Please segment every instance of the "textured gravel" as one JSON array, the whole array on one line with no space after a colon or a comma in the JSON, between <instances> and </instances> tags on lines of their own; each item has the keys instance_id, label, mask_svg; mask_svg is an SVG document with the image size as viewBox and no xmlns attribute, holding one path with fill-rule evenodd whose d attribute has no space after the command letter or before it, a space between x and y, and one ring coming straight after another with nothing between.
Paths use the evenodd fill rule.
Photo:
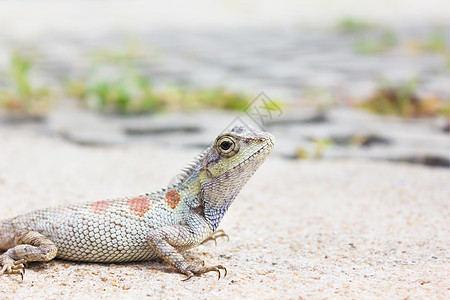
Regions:
<instances>
[{"instance_id":1,"label":"textured gravel","mask_svg":"<svg viewBox=\"0 0 450 300\"><path fill-rule=\"evenodd\" d=\"M89 264L57 260L46 263L31 263L22 282L17 276L0 276L1 298L11 299L26 298L41 299L64 298L130 298L141 297L170 298L209 298L232 299L236 297L275 299L282 298L324 298L328 297L369 298L449 298L450 246L448 223L449 217L449 170L399 164L343 161L311 162L283 160L275 156L269 159L246 186L227 214L220 227L230 235L230 241L219 240L216 247L212 241L186 253L188 258L205 260L209 264L224 264L229 270L228 276L220 280L213 274L207 274L182 283L183 276L162 261L125 264ZM183 151L161 148L148 144L103 148L81 147L17 128L3 127L0 131L0 218L7 218L27 211L52 205L138 194L154 190L167 184L176 172L196 154L190 148Z\"/></svg>"}]
</instances>

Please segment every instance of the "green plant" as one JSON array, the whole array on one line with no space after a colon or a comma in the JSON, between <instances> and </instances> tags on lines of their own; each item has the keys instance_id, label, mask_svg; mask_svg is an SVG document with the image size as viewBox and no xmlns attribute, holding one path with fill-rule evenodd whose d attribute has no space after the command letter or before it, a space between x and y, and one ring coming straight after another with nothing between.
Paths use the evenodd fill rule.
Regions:
<instances>
[{"instance_id":1,"label":"green plant","mask_svg":"<svg viewBox=\"0 0 450 300\"><path fill-rule=\"evenodd\" d=\"M131 65L139 60L148 57L150 53L150 55L154 55L154 52L149 49L145 48L137 39L129 38L124 41L120 48L106 49L101 49L93 53L93 57L95 62L100 63L107 63L123 65Z\"/></svg>"},{"instance_id":2,"label":"green plant","mask_svg":"<svg viewBox=\"0 0 450 300\"><path fill-rule=\"evenodd\" d=\"M420 98L416 93L417 80L411 80L402 85L398 85L386 84L377 89L368 99L358 104L359 107L371 112L382 115L395 115L405 117L421 117L434 116L440 114L445 111L446 103L441 99L432 96Z\"/></svg>"},{"instance_id":3,"label":"green plant","mask_svg":"<svg viewBox=\"0 0 450 300\"><path fill-rule=\"evenodd\" d=\"M318 159L322 158L326 150L333 145L333 141L329 139L313 139L313 144L308 147L301 147L297 148L296 155L295 153L296 158L303 159Z\"/></svg>"},{"instance_id":4,"label":"green plant","mask_svg":"<svg viewBox=\"0 0 450 300\"><path fill-rule=\"evenodd\" d=\"M411 40L407 42L408 49L412 54L416 54L420 53L429 52L438 54L443 55L448 69L450 65L450 59L448 43L446 36L445 30L439 27L432 30L426 37L419 40Z\"/></svg>"},{"instance_id":5,"label":"green plant","mask_svg":"<svg viewBox=\"0 0 450 300\"><path fill-rule=\"evenodd\" d=\"M221 87L216 88L196 89L191 89L175 86L171 86L164 88L155 89L148 78L129 65L114 65L117 69L116 76L106 78L98 75L106 65L98 64L93 70L86 80L77 80L71 81L67 84L66 89L67 93L75 98L79 99L89 108L108 113L130 114L151 113L166 110L187 110L208 108L229 110L242 111L246 108L252 99L244 93L234 92ZM282 105L277 101L277 105Z\"/></svg>"},{"instance_id":6,"label":"green plant","mask_svg":"<svg viewBox=\"0 0 450 300\"><path fill-rule=\"evenodd\" d=\"M426 49L427 49L432 52L439 53L443 53L448 55L448 46L445 39L445 33L441 31L437 30L434 30L430 35L427 40L425 44Z\"/></svg>"},{"instance_id":7,"label":"green plant","mask_svg":"<svg viewBox=\"0 0 450 300\"><path fill-rule=\"evenodd\" d=\"M0 107L4 110L25 116L32 117L42 117L48 112L52 105L52 96L49 90L43 87L35 87L32 83L30 77L30 72L33 67L33 61L30 56L25 56L15 51L11 56L10 68L6 73L6 77L8 80L7 86L0 91Z\"/></svg>"},{"instance_id":8,"label":"green plant","mask_svg":"<svg viewBox=\"0 0 450 300\"><path fill-rule=\"evenodd\" d=\"M397 38L393 32L389 31L383 31L383 32L374 36L362 38L356 41L354 48L355 52L359 54L369 54L382 53L391 50L397 43Z\"/></svg>"},{"instance_id":9,"label":"green plant","mask_svg":"<svg viewBox=\"0 0 450 300\"><path fill-rule=\"evenodd\" d=\"M346 17L348 18L345 18L340 21L339 22L337 26L339 31L343 32L344 33L356 33L366 31L374 27L370 24L362 20L350 17Z\"/></svg>"},{"instance_id":10,"label":"green plant","mask_svg":"<svg viewBox=\"0 0 450 300\"><path fill-rule=\"evenodd\" d=\"M74 97L79 99L89 108L100 111L123 114L134 114L155 111L161 108L151 84L146 77L132 70L123 70L117 77L109 78L99 78L94 75L86 81L81 80L71 81L67 86L67 92Z\"/></svg>"},{"instance_id":11,"label":"green plant","mask_svg":"<svg viewBox=\"0 0 450 300\"><path fill-rule=\"evenodd\" d=\"M198 102L200 103L200 106L209 107L219 109L242 111L248 106L250 98L246 95L242 93L238 93L229 91L222 87L210 89L201 90L197 90L193 92L193 96L198 98Z\"/></svg>"},{"instance_id":12,"label":"green plant","mask_svg":"<svg viewBox=\"0 0 450 300\"><path fill-rule=\"evenodd\" d=\"M439 115L443 115L442 116L447 118L450 122L450 101L447 100L441 107L439 110Z\"/></svg>"}]
</instances>

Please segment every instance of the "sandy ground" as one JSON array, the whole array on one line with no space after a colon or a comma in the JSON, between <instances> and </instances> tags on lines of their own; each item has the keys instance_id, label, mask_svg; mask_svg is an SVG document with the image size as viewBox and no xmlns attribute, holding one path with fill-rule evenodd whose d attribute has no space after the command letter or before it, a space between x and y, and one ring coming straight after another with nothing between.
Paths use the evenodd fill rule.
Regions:
<instances>
[{"instance_id":1,"label":"sandy ground","mask_svg":"<svg viewBox=\"0 0 450 300\"><path fill-rule=\"evenodd\" d=\"M281 298L393 298L397 299L450 298L449 174L449 170L399 164L350 161L312 162L282 160L274 156L269 159L245 187L219 227L229 233L230 241L219 240L216 247L212 241L186 253L188 258L205 260L209 264L223 264L229 269L228 277L218 280L212 272L183 283L174 269L161 261L125 264L88 264L57 260L47 263L31 263L22 282L18 276L0 276L0 298L7 299L29 298L37 299L70 298L130 298L134 297L223 299L244 298L276 299ZM0 218L7 218L30 210L58 204L141 194L165 186L181 167L192 159L195 154L192 149L181 150L165 149L146 144L106 148L79 147L56 139L4 126L0 131Z\"/></svg>"}]
</instances>

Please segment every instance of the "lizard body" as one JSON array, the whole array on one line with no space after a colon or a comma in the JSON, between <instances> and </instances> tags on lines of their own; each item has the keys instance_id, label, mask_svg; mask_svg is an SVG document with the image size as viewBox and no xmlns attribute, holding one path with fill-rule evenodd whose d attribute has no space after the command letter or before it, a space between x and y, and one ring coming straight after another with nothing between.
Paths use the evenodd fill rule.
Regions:
<instances>
[{"instance_id":1,"label":"lizard body","mask_svg":"<svg viewBox=\"0 0 450 300\"><path fill-rule=\"evenodd\" d=\"M209 239L214 239L214 234L223 216L241 189L269 154L274 146L273 137L268 133L248 128L237 126L230 131L218 136L213 145L204 151L193 164L186 169L178 182L156 192L135 197L82 203L39 210L8 219L0 221L0 250L7 251L0 255L0 273L20 273L23 278L24 267L27 262L40 261L48 261L56 257L69 260L91 262L127 262L153 259L159 257L164 259L189 278L193 276L212 271L226 270L222 265L212 266L193 265L187 262L180 252L192 248Z\"/></svg>"}]
</instances>

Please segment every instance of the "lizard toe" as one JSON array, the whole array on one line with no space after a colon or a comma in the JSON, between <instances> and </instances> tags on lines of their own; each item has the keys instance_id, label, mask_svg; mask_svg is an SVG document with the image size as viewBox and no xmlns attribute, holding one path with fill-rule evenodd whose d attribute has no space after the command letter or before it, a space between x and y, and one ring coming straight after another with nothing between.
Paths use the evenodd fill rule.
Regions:
<instances>
[{"instance_id":1,"label":"lizard toe","mask_svg":"<svg viewBox=\"0 0 450 300\"><path fill-rule=\"evenodd\" d=\"M214 242L217 247L217 239L220 238L226 238L228 242L230 240L228 235L222 230L221 229L216 231L212 234L212 235L205 239L201 244L204 244L209 241L214 241Z\"/></svg>"},{"instance_id":2,"label":"lizard toe","mask_svg":"<svg viewBox=\"0 0 450 300\"><path fill-rule=\"evenodd\" d=\"M23 281L23 277L25 272L26 259L14 260L8 256L4 254L0 256L0 266L2 266L2 268L0 271L0 275L5 273L10 274L20 274Z\"/></svg>"},{"instance_id":3,"label":"lizard toe","mask_svg":"<svg viewBox=\"0 0 450 300\"><path fill-rule=\"evenodd\" d=\"M197 261L197 262L193 268L194 269L198 269L201 265L202 267L205 266L205 262L202 260L201 260Z\"/></svg>"},{"instance_id":4,"label":"lizard toe","mask_svg":"<svg viewBox=\"0 0 450 300\"><path fill-rule=\"evenodd\" d=\"M19 259L21 260L17 260L12 263L15 265L20 265L27 266L27 260L25 259Z\"/></svg>"},{"instance_id":5,"label":"lizard toe","mask_svg":"<svg viewBox=\"0 0 450 300\"><path fill-rule=\"evenodd\" d=\"M190 271L195 275L199 275L210 272L217 272L218 274L218 279L222 278L221 277L221 273L220 270L223 270L224 272L224 278L227 274L227 272L226 268L221 265L212 266L208 267L204 267L204 266L201 267L198 265L194 267L192 267Z\"/></svg>"}]
</instances>

